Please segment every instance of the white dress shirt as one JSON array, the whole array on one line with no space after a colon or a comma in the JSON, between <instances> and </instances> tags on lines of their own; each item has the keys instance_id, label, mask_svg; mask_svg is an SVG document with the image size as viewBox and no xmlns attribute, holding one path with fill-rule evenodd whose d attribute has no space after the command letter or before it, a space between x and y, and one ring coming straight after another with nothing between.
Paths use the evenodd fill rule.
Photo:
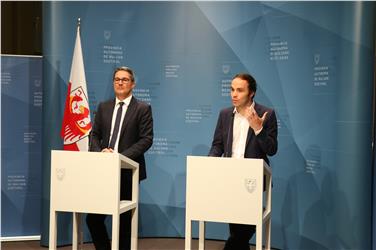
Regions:
<instances>
[{"instance_id":1,"label":"white dress shirt","mask_svg":"<svg viewBox=\"0 0 376 250\"><path fill-rule=\"evenodd\" d=\"M124 103L122 108L122 112L119 129L116 142L115 141L114 151L117 152L118 152L118 147L120 136L121 131L125 115L130 102L132 97L132 95L122 101L117 98L116 97L114 112L113 110L112 118L111 129L110 140L108 141L111 141L112 136L115 124L115 123L117 112L120 106L119 103L122 102Z\"/></svg>"}]
</instances>

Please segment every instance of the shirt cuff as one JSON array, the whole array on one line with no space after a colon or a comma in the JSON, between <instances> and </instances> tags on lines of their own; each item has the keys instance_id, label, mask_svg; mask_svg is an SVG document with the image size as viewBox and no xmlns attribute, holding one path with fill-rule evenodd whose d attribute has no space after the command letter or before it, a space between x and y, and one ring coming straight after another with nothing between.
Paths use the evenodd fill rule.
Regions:
<instances>
[{"instance_id":1,"label":"shirt cuff","mask_svg":"<svg viewBox=\"0 0 376 250\"><path fill-rule=\"evenodd\" d=\"M256 136L262 131L263 127L262 126L259 130L255 131L255 134Z\"/></svg>"}]
</instances>

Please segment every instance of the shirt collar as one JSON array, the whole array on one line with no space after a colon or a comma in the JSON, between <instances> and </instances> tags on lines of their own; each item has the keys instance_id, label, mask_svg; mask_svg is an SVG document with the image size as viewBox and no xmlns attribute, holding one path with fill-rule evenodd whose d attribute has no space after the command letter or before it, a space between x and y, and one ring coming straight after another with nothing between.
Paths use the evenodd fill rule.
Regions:
<instances>
[{"instance_id":1,"label":"shirt collar","mask_svg":"<svg viewBox=\"0 0 376 250\"><path fill-rule=\"evenodd\" d=\"M115 102L115 107L121 102L123 102L125 106L129 106L129 104L132 98L132 95L130 95L130 96L123 100L122 101L120 100L116 97Z\"/></svg>"},{"instance_id":2,"label":"shirt collar","mask_svg":"<svg viewBox=\"0 0 376 250\"><path fill-rule=\"evenodd\" d=\"M236 108L237 107L234 107L233 114L239 114L239 113ZM253 101L250 107L254 107L253 108L255 107L255 102Z\"/></svg>"}]
</instances>

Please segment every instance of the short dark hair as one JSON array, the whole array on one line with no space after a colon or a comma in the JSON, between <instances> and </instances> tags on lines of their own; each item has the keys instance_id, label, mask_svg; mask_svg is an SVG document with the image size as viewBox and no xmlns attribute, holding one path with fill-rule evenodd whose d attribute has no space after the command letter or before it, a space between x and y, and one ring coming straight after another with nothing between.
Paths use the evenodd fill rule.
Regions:
<instances>
[{"instance_id":1,"label":"short dark hair","mask_svg":"<svg viewBox=\"0 0 376 250\"><path fill-rule=\"evenodd\" d=\"M250 74L246 73L239 73L235 75L232 80L236 79L234 78L239 78L243 80L247 81L248 85L248 87L249 91L254 93L255 94L257 89L257 85L256 81Z\"/></svg>"},{"instance_id":2,"label":"short dark hair","mask_svg":"<svg viewBox=\"0 0 376 250\"><path fill-rule=\"evenodd\" d=\"M129 73L131 77L131 81L134 82L135 76L134 72L131 68L124 66L122 66L117 68L114 70L113 77L113 81L115 78L115 76L118 71L125 71Z\"/></svg>"}]
</instances>

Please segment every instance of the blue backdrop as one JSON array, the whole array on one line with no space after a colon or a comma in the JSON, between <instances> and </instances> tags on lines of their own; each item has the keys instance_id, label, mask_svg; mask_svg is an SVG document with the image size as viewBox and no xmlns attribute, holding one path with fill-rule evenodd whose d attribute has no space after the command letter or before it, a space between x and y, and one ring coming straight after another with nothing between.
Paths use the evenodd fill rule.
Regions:
<instances>
[{"instance_id":1,"label":"blue backdrop","mask_svg":"<svg viewBox=\"0 0 376 250\"><path fill-rule=\"evenodd\" d=\"M187 155L207 155L210 146L219 110L231 104L229 94L232 75L246 70L255 77L259 85L255 100L276 110L279 127L279 152L271 160L273 183L272 246L284 249L371 249L371 190L372 186L371 163L371 138L374 12L374 2L131 2L45 2L44 7L44 92L43 203L42 243L48 245L50 149L61 149L62 143L59 136L75 37L77 18L81 18L81 35L91 111L95 111L98 103L113 96L111 76L115 66L126 65L136 70L136 85L135 96L151 104L153 109L155 135L153 147L147 153L148 179L141 184L140 205L140 237L184 237L185 207L185 171ZM60 220L59 244L67 244L71 238L71 222L67 214ZM223 239L227 237L227 225L210 223L207 232L207 238Z\"/></svg>"},{"instance_id":2,"label":"blue backdrop","mask_svg":"<svg viewBox=\"0 0 376 250\"><path fill-rule=\"evenodd\" d=\"M41 140L42 128L42 61L42 57L8 56L1 55L1 62L1 173L1 237L40 236L41 204L41 173L42 169L41 165L42 155L41 157L42 144Z\"/></svg>"}]
</instances>

